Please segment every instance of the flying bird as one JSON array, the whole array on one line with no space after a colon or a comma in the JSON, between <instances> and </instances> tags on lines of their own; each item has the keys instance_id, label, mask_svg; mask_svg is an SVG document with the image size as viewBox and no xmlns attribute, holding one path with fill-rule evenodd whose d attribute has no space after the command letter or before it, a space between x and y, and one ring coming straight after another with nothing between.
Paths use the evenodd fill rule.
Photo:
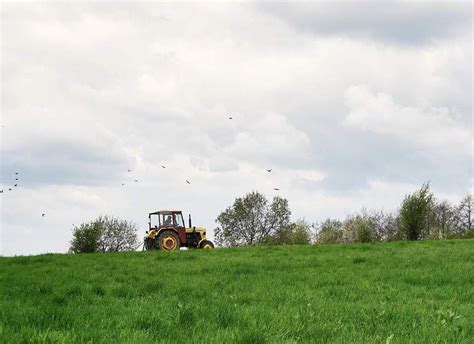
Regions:
<instances>
[{"instance_id":1,"label":"flying bird","mask_svg":"<svg viewBox=\"0 0 474 344\"><path fill-rule=\"evenodd\" d=\"M0 189L0 193L3 193L3 188L1 191Z\"/></svg>"},{"instance_id":2,"label":"flying bird","mask_svg":"<svg viewBox=\"0 0 474 344\"><path fill-rule=\"evenodd\" d=\"M46 214L44 213L42 213L42 217L45 217Z\"/></svg>"},{"instance_id":3,"label":"flying bird","mask_svg":"<svg viewBox=\"0 0 474 344\"><path fill-rule=\"evenodd\" d=\"M191 184L189 180L186 180L187 184Z\"/></svg>"},{"instance_id":4,"label":"flying bird","mask_svg":"<svg viewBox=\"0 0 474 344\"><path fill-rule=\"evenodd\" d=\"M232 120L234 118L230 117L229 116L229 120Z\"/></svg>"},{"instance_id":5,"label":"flying bird","mask_svg":"<svg viewBox=\"0 0 474 344\"><path fill-rule=\"evenodd\" d=\"M18 172L15 172L15 175L18 175Z\"/></svg>"},{"instance_id":6,"label":"flying bird","mask_svg":"<svg viewBox=\"0 0 474 344\"><path fill-rule=\"evenodd\" d=\"M133 170L129 169L128 168L128 172L131 172Z\"/></svg>"},{"instance_id":7,"label":"flying bird","mask_svg":"<svg viewBox=\"0 0 474 344\"><path fill-rule=\"evenodd\" d=\"M14 184L14 187L17 187L18 185L19 184Z\"/></svg>"},{"instance_id":8,"label":"flying bird","mask_svg":"<svg viewBox=\"0 0 474 344\"><path fill-rule=\"evenodd\" d=\"M281 189L277 188L274 188L275 191L279 191Z\"/></svg>"},{"instance_id":9,"label":"flying bird","mask_svg":"<svg viewBox=\"0 0 474 344\"><path fill-rule=\"evenodd\" d=\"M138 180L136 179L133 181L138 182Z\"/></svg>"},{"instance_id":10,"label":"flying bird","mask_svg":"<svg viewBox=\"0 0 474 344\"><path fill-rule=\"evenodd\" d=\"M121 183L122 186L126 185L124 184L126 183Z\"/></svg>"},{"instance_id":11,"label":"flying bird","mask_svg":"<svg viewBox=\"0 0 474 344\"><path fill-rule=\"evenodd\" d=\"M268 171L269 173L273 170L271 169L267 169L267 173Z\"/></svg>"},{"instance_id":12,"label":"flying bird","mask_svg":"<svg viewBox=\"0 0 474 344\"><path fill-rule=\"evenodd\" d=\"M166 167L167 166L161 165L161 166L164 170Z\"/></svg>"},{"instance_id":13,"label":"flying bird","mask_svg":"<svg viewBox=\"0 0 474 344\"><path fill-rule=\"evenodd\" d=\"M10 188L7 190L12 191L12 189Z\"/></svg>"},{"instance_id":14,"label":"flying bird","mask_svg":"<svg viewBox=\"0 0 474 344\"><path fill-rule=\"evenodd\" d=\"M16 181L18 181L18 178L15 178Z\"/></svg>"}]
</instances>

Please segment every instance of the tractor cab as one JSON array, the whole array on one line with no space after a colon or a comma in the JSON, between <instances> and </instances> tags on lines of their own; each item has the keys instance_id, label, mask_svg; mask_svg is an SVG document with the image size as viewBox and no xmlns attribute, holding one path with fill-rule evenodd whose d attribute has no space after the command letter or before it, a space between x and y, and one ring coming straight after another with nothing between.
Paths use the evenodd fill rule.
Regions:
<instances>
[{"instance_id":1,"label":"tractor cab","mask_svg":"<svg viewBox=\"0 0 474 344\"><path fill-rule=\"evenodd\" d=\"M206 230L202 228L193 227L191 221L191 215L189 215L189 226L186 228L182 211L174 210L161 210L155 212L149 213L149 224L144 241L144 249L150 250L155 249L160 249L170 251L176 250L181 247L198 248L213 248L214 246L212 242L206 239Z\"/></svg>"}]
</instances>

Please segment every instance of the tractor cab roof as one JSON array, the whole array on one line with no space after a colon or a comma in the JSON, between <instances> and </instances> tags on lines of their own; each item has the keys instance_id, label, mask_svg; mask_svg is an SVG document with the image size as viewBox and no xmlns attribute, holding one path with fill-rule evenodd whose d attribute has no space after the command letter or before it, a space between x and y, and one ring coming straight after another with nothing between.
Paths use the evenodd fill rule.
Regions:
<instances>
[{"instance_id":1,"label":"tractor cab roof","mask_svg":"<svg viewBox=\"0 0 474 344\"><path fill-rule=\"evenodd\" d=\"M180 210L157 210L159 211L149 213L149 215L157 215L161 214L166 215L179 214L183 212Z\"/></svg>"}]
</instances>

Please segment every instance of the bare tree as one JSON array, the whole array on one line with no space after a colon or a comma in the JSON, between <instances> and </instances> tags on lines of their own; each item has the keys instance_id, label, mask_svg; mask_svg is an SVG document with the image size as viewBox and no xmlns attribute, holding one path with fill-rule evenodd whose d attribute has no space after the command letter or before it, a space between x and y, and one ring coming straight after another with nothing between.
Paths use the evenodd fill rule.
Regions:
<instances>
[{"instance_id":1,"label":"bare tree","mask_svg":"<svg viewBox=\"0 0 474 344\"><path fill-rule=\"evenodd\" d=\"M457 211L448 201L444 200L445 201L437 202L435 203L432 209L432 214L430 234L433 239L442 239L447 237L448 235L456 230L458 220Z\"/></svg>"},{"instance_id":2,"label":"bare tree","mask_svg":"<svg viewBox=\"0 0 474 344\"><path fill-rule=\"evenodd\" d=\"M473 217L474 203L474 199L471 194L467 194L461 202L457 210L460 222L461 227L461 231L464 232L471 230L473 227Z\"/></svg>"}]
</instances>

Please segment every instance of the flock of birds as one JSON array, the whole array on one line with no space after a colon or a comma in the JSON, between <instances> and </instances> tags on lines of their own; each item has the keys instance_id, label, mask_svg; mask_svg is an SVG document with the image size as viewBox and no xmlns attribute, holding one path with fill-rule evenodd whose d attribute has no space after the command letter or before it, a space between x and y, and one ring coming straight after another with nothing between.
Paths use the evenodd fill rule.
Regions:
<instances>
[{"instance_id":1,"label":"flock of birds","mask_svg":"<svg viewBox=\"0 0 474 344\"><path fill-rule=\"evenodd\" d=\"M275 187L274 186L273 190L277 191L281 190L279 188ZM126 183L125 182L121 182L121 185L122 187L126 185ZM272 169L266 169L267 172L270 173L272 172ZM187 179L185 180L187 184L191 184L191 182ZM229 120L233 120L233 117L229 116L228 118ZM136 184L138 181L138 179L133 179L133 180ZM166 167L165 165L161 165L162 168L165 169L166 169ZM130 173L133 171L130 169L128 169L127 172Z\"/></svg>"},{"instance_id":2,"label":"flock of birds","mask_svg":"<svg viewBox=\"0 0 474 344\"><path fill-rule=\"evenodd\" d=\"M8 191L12 191L14 189L12 188L18 187L18 180L19 182L18 174L20 173L16 172L15 173L15 182L13 186L8 188ZM1 188L0 193L4 193L4 190L2 189Z\"/></svg>"},{"instance_id":3,"label":"flock of birds","mask_svg":"<svg viewBox=\"0 0 474 344\"><path fill-rule=\"evenodd\" d=\"M8 192L11 192L13 189L18 187L19 175L18 171L14 173L15 177L15 181L13 185L13 186L8 188ZM277 191L281 190L279 188L275 187L274 186L273 190ZM133 179L134 184L135 183L137 183L140 181L137 179ZM185 181L187 184L191 184L190 180L186 179ZM266 169L267 172L270 173L272 172L272 169ZM47 213L43 213L42 212L41 217L45 217ZM161 165L161 168L166 169L166 167L165 165ZM123 182L121 183L122 187L126 185L125 182ZM126 172L131 173L132 171L132 169L128 169L128 171ZM0 193L3 194L4 192L3 188L2 190L1 188ZM230 120L234 119L230 116L227 118Z\"/></svg>"},{"instance_id":4,"label":"flock of birds","mask_svg":"<svg viewBox=\"0 0 474 344\"><path fill-rule=\"evenodd\" d=\"M14 191L13 190L13 189L18 187L19 177L19 172L15 172L14 174L15 178L15 182L14 182L13 186L12 186L8 188L8 192ZM4 193L4 189L1 189L0 192L2 194ZM44 217L47 215L44 213L42 213L41 216Z\"/></svg>"}]
</instances>

